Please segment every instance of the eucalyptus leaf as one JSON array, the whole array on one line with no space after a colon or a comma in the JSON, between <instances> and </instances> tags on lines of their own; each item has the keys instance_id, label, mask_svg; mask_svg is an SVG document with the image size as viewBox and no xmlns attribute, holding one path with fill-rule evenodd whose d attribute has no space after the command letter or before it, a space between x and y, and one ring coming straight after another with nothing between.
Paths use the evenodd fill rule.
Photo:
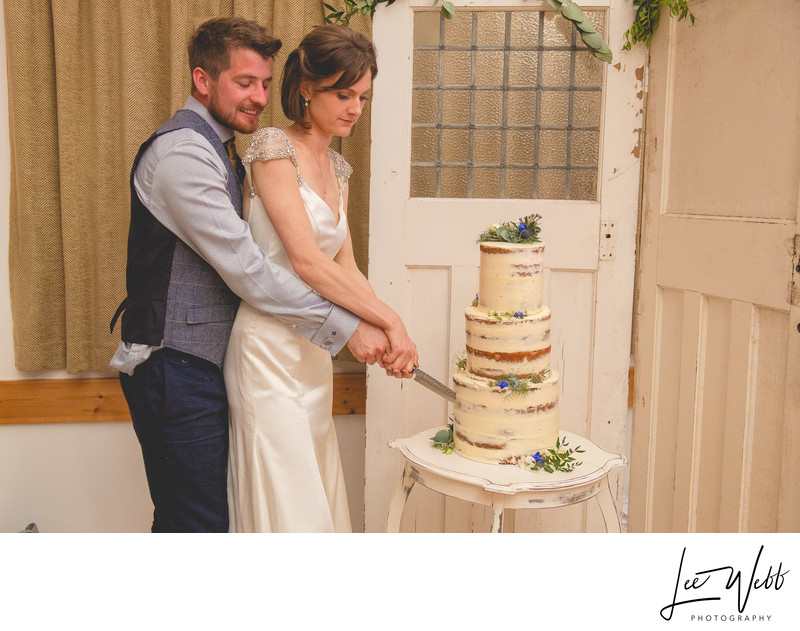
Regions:
<instances>
[{"instance_id":1,"label":"eucalyptus leaf","mask_svg":"<svg viewBox=\"0 0 800 631\"><path fill-rule=\"evenodd\" d=\"M450 434L449 430L443 429L437 432L434 438L435 442L446 443L450 441Z\"/></svg>"},{"instance_id":2,"label":"eucalyptus leaf","mask_svg":"<svg viewBox=\"0 0 800 631\"><path fill-rule=\"evenodd\" d=\"M591 48L599 50L605 45L603 38L599 33L583 33L582 31L581 36L582 40Z\"/></svg>"},{"instance_id":3,"label":"eucalyptus leaf","mask_svg":"<svg viewBox=\"0 0 800 631\"><path fill-rule=\"evenodd\" d=\"M578 22L574 22L576 28L581 31L586 33L590 33L597 32L592 22L587 18Z\"/></svg>"},{"instance_id":4,"label":"eucalyptus leaf","mask_svg":"<svg viewBox=\"0 0 800 631\"><path fill-rule=\"evenodd\" d=\"M606 62L611 62L613 59L613 55L610 50L606 52L592 51L592 53L595 57L601 61Z\"/></svg>"},{"instance_id":5,"label":"eucalyptus leaf","mask_svg":"<svg viewBox=\"0 0 800 631\"><path fill-rule=\"evenodd\" d=\"M562 2L559 0L547 0L548 4L557 10L561 8Z\"/></svg>"},{"instance_id":6,"label":"eucalyptus leaf","mask_svg":"<svg viewBox=\"0 0 800 631\"><path fill-rule=\"evenodd\" d=\"M566 18L572 21L582 21L586 19L581 7L573 2L562 6L561 11L562 15Z\"/></svg>"}]
</instances>

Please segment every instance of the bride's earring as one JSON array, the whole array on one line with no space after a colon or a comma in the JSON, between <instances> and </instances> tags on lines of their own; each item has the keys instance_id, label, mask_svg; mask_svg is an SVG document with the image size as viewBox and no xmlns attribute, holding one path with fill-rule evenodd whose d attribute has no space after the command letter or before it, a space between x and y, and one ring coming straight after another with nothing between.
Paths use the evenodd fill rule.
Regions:
<instances>
[{"instance_id":1,"label":"bride's earring","mask_svg":"<svg viewBox=\"0 0 800 631\"><path fill-rule=\"evenodd\" d=\"M304 103L307 108L309 105L309 101L310 103L309 99L306 98Z\"/></svg>"}]
</instances>

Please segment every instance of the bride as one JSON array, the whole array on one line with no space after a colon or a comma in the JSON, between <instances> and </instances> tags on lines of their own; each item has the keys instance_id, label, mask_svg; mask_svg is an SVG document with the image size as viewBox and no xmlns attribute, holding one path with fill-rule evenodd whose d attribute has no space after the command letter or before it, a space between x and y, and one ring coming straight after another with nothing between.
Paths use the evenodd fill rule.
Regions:
<instances>
[{"instance_id":1,"label":"bride","mask_svg":"<svg viewBox=\"0 0 800 631\"><path fill-rule=\"evenodd\" d=\"M360 116L378 68L374 48L366 37L344 26L327 25L314 29L288 57L282 78L281 97L282 110L293 123L285 129L264 128L255 133L243 159L251 183L249 221L254 238L272 260L292 270L318 293L384 330L390 346L381 364L397 377L407 377L417 361L416 349L398 315L378 298L356 266L346 216L350 164L328 146L333 136L347 136ZM350 532L351 526L337 441L332 418L332 370L330 354L275 318L241 302L224 362L224 374L230 409L229 500L232 532Z\"/></svg>"}]
</instances>

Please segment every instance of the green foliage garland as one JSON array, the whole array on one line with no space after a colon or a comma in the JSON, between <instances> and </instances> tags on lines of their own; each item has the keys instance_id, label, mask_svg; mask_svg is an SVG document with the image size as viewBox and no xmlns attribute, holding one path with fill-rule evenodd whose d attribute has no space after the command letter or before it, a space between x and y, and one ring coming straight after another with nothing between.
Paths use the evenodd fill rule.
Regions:
<instances>
[{"instance_id":1,"label":"green foliage garland","mask_svg":"<svg viewBox=\"0 0 800 631\"><path fill-rule=\"evenodd\" d=\"M581 38L595 57L605 62L611 62L613 58L613 54L601 35L597 32L591 21L586 17L579 5L571 0L546 0L554 9L559 10L564 18L572 22Z\"/></svg>"},{"instance_id":2,"label":"green foliage garland","mask_svg":"<svg viewBox=\"0 0 800 631\"><path fill-rule=\"evenodd\" d=\"M643 42L648 46L659 24L662 5L668 7L672 16L677 17L678 21L688 17L693 25L696 19L689 9L687 0L632 0L633 4L638 7L633 25L625 34L626 42L622 49L629 50L636 43ZM554 9L559 10L562 16L573 23L581 38L595 57L605 62L612 62L613 55L607 44L577 3L572 0L546 0ZM392 5L396 0L343 0L345 9L339 10L327 3L322 3L326 10L323 17L325 23L339 23L348 25L352 17L358 14L368 15L372 19L379 4ZM451 1L446 1L441 4L441 14L447 19L451 19L456 11ZM437 6L440 0L434 0L432 6Z\"/></svg>"},{"instance_id":3,"label":"green foliage garland","mask_svg":"<svg viewBox=\"0 0 800 631\"><path fill-rule=\"evenodd\" d=\"M695 17L690 11L686 0L633 0L633 4L638 7L633 25L625 34L626 42L622 49L629 50L635 44L643 41L648 48L660 21L662 7L668 7L671 15L679 21L689 17L691 24L695 23Z\"/></svg>"},{"instance_id":4,"label":"green foliage garland","mask_svg":"<svg viewBox=\"0 0 800 631\"><path fill-rule=\"evenodd\" d=\"M387 6L391 6L396 0L344 0L344 10L339 10L327 3L322 4L328 12L324 14L323 18L325 23L337 23L348 25L352 17L358 14L368 15L372 19L379 4L385 3ZM441 4L441 14L447 19L451 19L455 13L455 8L452 2L447 1ZM437 7L439 0L434 0L433 5Z\"/></svg>"}]
</instances>

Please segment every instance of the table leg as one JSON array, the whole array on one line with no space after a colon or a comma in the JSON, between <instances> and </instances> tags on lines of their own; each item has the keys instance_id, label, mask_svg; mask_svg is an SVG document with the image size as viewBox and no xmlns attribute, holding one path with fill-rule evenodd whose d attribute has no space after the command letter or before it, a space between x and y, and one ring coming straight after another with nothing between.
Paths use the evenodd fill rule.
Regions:
<instances>
[{"instance_id":1,"label":"table leg","mask_svg":"<svg viewBox=\"0 0 800 631\"><path fill-rule=\"evenodd\" d=\"M399 533L402 514L409 495L416 481L410 476L410 464L406 462L400 482L395 491L390 506L387 523L387 533Z\"/></svg>"},{"instance_id":2,"label":"table leg","mask_svg":"<svg viewBox=\"0 0 800 631\"><path fill-rule=\"evenodd\" d=\"M614 503L609 484L608 476L606 474L605 481L601 486L601 489L595 497L601 512L608 533L621 533L621 524L617 510Z\"/></svg>"},{"instance_id":3,"label":"table leg","mask_svg":"<svg viewBox=\"0 0 800 631\"><path fill-rule=\"evenodd\" d=\"M502 533L505 499L506 498L498 494L492 494L492 510L491 533Z\"/></svg>"}]
</instances>

